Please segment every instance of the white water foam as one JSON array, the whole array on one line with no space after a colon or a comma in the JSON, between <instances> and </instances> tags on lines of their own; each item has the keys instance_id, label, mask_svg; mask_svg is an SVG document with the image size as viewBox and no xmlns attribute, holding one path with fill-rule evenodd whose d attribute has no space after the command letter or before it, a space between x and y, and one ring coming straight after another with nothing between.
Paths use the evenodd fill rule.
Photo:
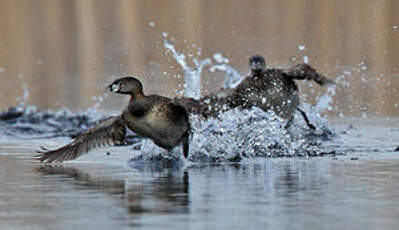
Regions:
<instances>
[{"instance_id":1,"label":"white water foam","mask_svg":"<svg viewBox=\"0 0 399 230\"><path fill-rule=\"evenodd\" d=\"M192 133L190 143L190 150L189 161L198 162L234 162L257 157L296 156L316 156L331 153L331 150L321 149L321 138L309 138L311 131L305 128L303 123L299 121L298 116L296 122L288 129L284 128L286 121L275 115L271 112L266 112L256 107L249 110L242 110L236 109L228 111L220 115L219 118L211 118L207 120L196 116L191 117ZM146 139L141 147L141 153L146 160L163 158L164 159L178 159L182 154L181 146L176 147L173 151L169 152L154 145L151 140ZM318 135L324 135L325 130L321 129L325 124L323 119L319 119L315 124L318 130ZM312 119L318 118L313 116Z\"/></svg>"}]
</instances>

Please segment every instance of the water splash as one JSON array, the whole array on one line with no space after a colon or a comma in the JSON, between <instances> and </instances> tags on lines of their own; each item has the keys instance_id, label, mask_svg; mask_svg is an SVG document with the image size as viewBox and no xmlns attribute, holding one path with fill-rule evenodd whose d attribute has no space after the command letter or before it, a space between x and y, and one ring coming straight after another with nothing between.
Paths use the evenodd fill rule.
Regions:
<instances>
[{"instance_id":1,"label":"water splash","mask_svg":"<svg viewBox=\"0 0 399 230\"><path fill-rule=\"evenodd\" d=\"M40 111L33 106L27 106L25 105L29 97L29 90L22 74L20 74L16 77L21 80L21 83L23 92L23 96L17 98L19 102L18 106L14 107L10 107L7 111L0 111L0 134L22 138L39 138L64 137L73 137L98 123L99 120L104 119L104 116L100 115L96 109L99 107L103 100L107 95L96 97L92 99L97 101L95 105L87 110L79 113L75 113L65 109L55 111L49 110Z\"/></svg>"},{"instance_id":2,"label":"water splash","mask_svg":"<svg viewBox=\"0 0 399 230\"><path fill-rule=\"evenodd\" d=\"M326 127L326 122L319 112L331 107L332 99L335 93L335 88L329 90L318 101L315 107L305 104L303 108L308 114L311 121L317 128L316 132L306 129L301 117L296 116L293 124L288 130L283 128L286 122L271 112L265 112L256 107L249 110L234 109L221 114L218 119L205 119L195 116L191 118L192 132L189 160L193 162L204 162L239 161L256 157L295 156L317 156L327 154L335 154L335 152L322 147L322 141L329 138L334 134ZM96 109L103 99L102 95L92 99L98 102L92 109L79 113L74 113L67 110L51 111L52 110L40 111L33 107L24 107L29 95L29 92L26 85L22 84L24 93L18 107L14 107L0 113L1 134L10 136L46 138L61 136L68 136L72 137L94 125L104 117L98 114ZM194 67L189 66L186 61L186 56L176 51L175 46L165 40L165 48L172 53L173 57L185 72L185 96L199 99L201 90L201 75L204 67L210 64L210 71L220 70L226 72L226 78L224 84L224 88L235 88L243 78L235 69L228 65L228 59L217 53L213 57L217 64L213 65L210 57L200 60L193 58ZM145 139L140 143L136 143L134 149L140 148L141 159L150 159L171 161L181 158L182 154L181 147L177 147L170 152L158 147L151 140Z\"/></svg>"},{"instance_id":3,"label":"water splash","mask_svg":"<svg viewBox=\"0 0 399 230\"><path fill-rule=\"evenodd\" d=\"M316 103L315 108L316 113L320 113L326 110L326 109L330 111L332 110L332 107L333 97L335 94L336 90L336 86L334 85L335 86L330 86L327 88L327 92L320 97Z\"/></svg>"},{"instance_id":4,"label":"water splash","mask_svg":"<svg viewBox=\"0 0 399 230\"><path fill-rule=\"evenodd\" d=\"M216 70L225 72L225 78L223 88L227 89L230 88L234 88L240 84L244 77L239 74L234 68L227 64L229 61L228 59L223 57L220 53L215 53L213 56L214 60L219 64L212 65L212 61L209 57L199 61L195 58L192 59L196 67L191 67L187 64L185 55L180 53L175 49L174 45L169 42L165 40L165 47L168 51L172 53L173 57L176 61L182 68L184 72L185 81L184 88L184 96L193 98L198 100L201 96L201 75L205 66L210 65L209 71L212 72L216 71Z\"/></svg>"},{"instance_id":5,"label":"water splash","mask_svg":"<svg viewBox=\"0 0 399 230\"><path fill-rule=\"evenodd\" d=\"M23 93L23 94L22 98L18 97L17 99L19 102L18 108L19 107L24 107L27 100L28 100L29 96L29 90L27 86L27 85L23 79L24 78L23 74L20 74L16 77L21 80L22 87Z\"/></svg>"},{"instance_id":6,"label":"water splash","mask_svg":"<svg viewBox=\"0 0 399 230\"><path fill-rule=\"evenodd\" d=\"M223 55L219 53L215 53L213 56L214 60L218 63L228 63L229 61L229 59L223 57Z\"/></svg>"},{"instance_id":7,"label":"water splash","mask_svg":"<svg viewBox=\"0 0 399 230\"><path fill-rule=\"evenodd\" d=\"M285 121L271 112L266 113L255 106L252 110L242 110L236 109L228 111L220 115L218 119L212 119L205 120L199 117L192 117L191 121L193 129L190 144L190 152L189 161L196 162L235 162L258 157L274 157L283 156L287 157L298 156L319 156L327 154L335 154L335 151L321 145L326 137L333 137L331 130L319 128L325 125L324 120L313 116L312 119L318 119L316 123L318 128L316 134L304 128L304 124L297 118L292 126L288 129L284 129ZM141 159L151 160L156 159L164 159L166 160L177 159L182 155L181 146L177 147L170 152L168 152L156 146L149 140L145 140L141 148Z\"/></svg>"},{"instance_id":8,"label":"water splash","mask_svg":"<svg viewBox=\"0 0 399 230\"><path fill-rule=\"evenodd\" d=\"M223 84L223 88L228 89L234 88L238 86L242 81L245 78L239 74L236 70L227 64L229 61L228 59L223 57L220 53L216 53L212 56L218 64L214 65L209 68L210 72L213 72L217 70L225 72L225 80Z\"/></svg>"},{"instance_id":9,"label":"water splash","mask_svg":"<svg viewBox=\"0 0 399 230\"><path fill-rule=\"evenodd\" d=\"M211 60L208 58L199 61L195 57L193 60L195 67L191 67L187 64L186 60L186 56L177 52L173 44L172 44L165 39L164 44L166 49L171 52L174 58L177 62L182 68L184 72L185 79L184 90L184 96L196 99L199 99L201 95L201 74L204 67L211 64Z\"/></svg>"},{"instance_id":10,"label":"water splash","mask_svg":"<svg viewBox=\"0 0 399 230\"><path fill-rule=\"evenodd\" d=\"M99 109L102 104L104 101L104 99L108 98L109 94L110 93L106 92L105 93L99 96L93 96L92 99L95 103L91 108L91 109L95 110Z\"/></svg>"},{"instance_id":11,"label":"water splash","mask_svg":"<svg viewBox=\"0 0 399 230\"><path fill-rule=\"evenodd\" d=\"M21 106L17 107L12 107L7 111L0 112L0 125L1 127L0 134L9 136L13 136L23 138L45 138L65 136L73 137L91 127L104 117L98 113L94 108L80 113L75 113L65 109L56 111L49 110L41 111L32 106L23 107Z\"/></svg>"},{"instance_id":12,"label":"water splash","mask_svg":"<svg viewBox=\"0 0 399 230\"><path fill-rule=\"evenodd\" d=\"M217 70L222 71L224 71L226 74L225 80L223 84L223 88L228 89L234 88L238 86L242 81L245 78L239 74L235 69L230 66L226 64L217 64L219 65L215 65L211 66L210 71L211 72L213 72Z\"/></svg>"},{"instance_id":13,"label":"water splash","mask_svg":"<svg viewBox=\"0 0 399 230\"><path fill-rule=\"evenodd\" d=\"M243 111L236 109L228 111L220 115L218 119L201 120L201 118L197 117L192 118L193 133L190 148L190 160L203 162L228 161L239 161L245 158L280 156L312 156L321 155L334 152L329 150L324 150L315 146L321 146L321 140L330 139L333 132L327 127L325 119L319 114L326 109L331 109L332 100L335 93L335 86L328 89L326 94L320 97L315 107L306 104L303 109L309 114L318 131L312 132L306 129L301 117L296 116L294 123L289 130L284 129L286 121L273 114L272 112L265 112L258 108ZM185 72L186 92L195 92L195 97L198 98L200 94L201 78L202 71L194 71L187 64L185 55L177 52L172 44L165 41L165 47L172 52L174 58ZM217 64L213 65L209 59L205 59L207 65L211 65L208 71L213 72L217 70L224 71L226 75L223 88L235 88L244 78L232 67L228 65L228 59L223 57L220 53L214 53L213 58ZM141 148L142 158L147 160L160 159L177 159L182 155L180 147L168 152L156 146L149 140L145 140ZM198 67L198 62L194 61ZM185 94L185 96L193 94Z\"/></svg>"}]
</instances>

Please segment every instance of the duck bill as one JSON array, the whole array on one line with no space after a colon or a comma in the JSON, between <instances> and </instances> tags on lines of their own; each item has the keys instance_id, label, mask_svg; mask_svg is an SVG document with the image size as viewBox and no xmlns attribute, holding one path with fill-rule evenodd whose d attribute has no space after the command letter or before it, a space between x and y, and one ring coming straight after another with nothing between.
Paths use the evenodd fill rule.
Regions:
<instances>
[{"instance_id":1,"label":"duck bill","mask_svg":"<svg viewBox=\"0 0 399 230\"><path fill-rule=\"evenodd\" d=\"M254 71L258 71L262 70L262 63L256 62L252 63L251 64L251 69Z\"/></svg>"},{"instance_id":2,"label":"duck bill","mask_svg":"<svg viewBox=\"0 0 399 230\"><path fill-rule=\"evenodd\" d=\"M120 91L120 87L119 84L113 84L109 85L109 90L114 93L116 93Z\"/></svg>"}]
</instances>

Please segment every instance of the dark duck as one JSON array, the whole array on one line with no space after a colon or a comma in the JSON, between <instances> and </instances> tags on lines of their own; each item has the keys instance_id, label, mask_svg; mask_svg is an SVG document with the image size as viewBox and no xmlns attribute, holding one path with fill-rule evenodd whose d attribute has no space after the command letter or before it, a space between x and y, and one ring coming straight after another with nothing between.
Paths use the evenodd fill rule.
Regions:
<instances>
[{"instance_id":1,"label":"dark duck","mask_svg":"<svg viewBox=\"0 0 399 230\"><path fill-rule=\"evenodd\" d=\"M109 87L110 91L115 93L126 94L130 96L129 106L118 116L111 117L103 121L99 124L76 137L73 142L55 150L48 150L44 148L38 152L37 160L48 163L55 162L60 162L75 159L95 148L124 143L126 132L126 127L142 137L151 139L157 145L169 151L182 143L184 157L187 158L189 151L189 137L190 129L189 116L185 108L177 104L169 98L157 95L150 95L146 96L143 92L143 88L141 83L138 79L129 76L114 81Z\"/></svg>"},{"instance_id":2,"label":"dark duck","mask_svg":"<svg viewBox=\"0 0 399 230\"><path fill-rule=\"evenodd\" d=\"M264 110L269 109L273 109L275 113L284 118L288 119L287 126L289 126L293 119L295 110L301 114L309 128L314 130L315 128L309 121L305 112L299 108L300 100L298 86L294 80L304 80L313 81L322 86L335 84L333 81L320 74L308 64L298 64L287 69L267 69L265 59L259 55L250 56L249 63L251 72L247 78L247 81L254 85L262 84L266 84L269 86L265 92L264 98L266 98L266 103L260 103L258 98L248 100L255 105L258 106Z\"/></svg>"},{"instance_id":3,"label":"dark duck","mask_svg":"<svg viewBox=\"0 0 399 230\"><path fill-rule=\"evenodd\" d=\"M335 83L317 72L311 66L304 64L299 64L287 69L267 69L265 59L259 55L255 55L249 58L249 65L251 69L250 73L236 88L230 89L223 89L217 93L206 96L196 102L192 99L184 98L180 100L182 105L186 107L191 113L196 113L201 114L206 117L215 116L230 109L238 107L242 109L249 109L255 105L265 111L273 110L274 113L287 120L287 128L292 123L295 111L299 111L304 118L310 129L316 129L309 121L304 111L298 108L300 101L299 96L298 87L294 80L312 80L316 82L320 85L334 84Z\"/></svg>"}]
</instances>

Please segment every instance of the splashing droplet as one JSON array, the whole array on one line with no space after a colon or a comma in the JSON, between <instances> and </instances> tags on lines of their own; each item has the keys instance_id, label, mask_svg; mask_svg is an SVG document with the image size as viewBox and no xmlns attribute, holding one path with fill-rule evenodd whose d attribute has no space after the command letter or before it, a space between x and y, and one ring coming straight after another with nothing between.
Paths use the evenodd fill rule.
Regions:
<instances>
[{"instance_id":1,"label":"splashing droplet","mask_svg":"<svg viewBox=\"0 0 399 230\"><path fill-rule=\"evenodd\" d=\"M309 57L308 56L304 56L303 59L304 63L308 64L309 62Z\"/></svg>"},{"instance_id":2,"label":"splashing droplet","mask_svg":"<svg viewBox=\"0 0 399 230\"><path fill-rule=\"evenodd\" d=\"M228 59L223 57L222 54L218 53L215 53L213 56L214 60L219 63L228 63L229 61Z\"/></svg>"},{"instance_id":3,"label":"splashing droplet","mask_svg":"<svg viewBox=\"0 0 399 230\"><path fill-rule=\"evenodd\" d=\"M182 68L185 75L184 80L185 78L184 96L196 99L199 99L201 95L201 77L202 69L207 65L211 65L211 60L208 58L199 61L196 59L192 59L196 67L190 67L186 62L186 56L176 51L174 45L165 40L164 43L165 47L168 51L172 52L173 57Z\"/></svg>"}]
</instances>

